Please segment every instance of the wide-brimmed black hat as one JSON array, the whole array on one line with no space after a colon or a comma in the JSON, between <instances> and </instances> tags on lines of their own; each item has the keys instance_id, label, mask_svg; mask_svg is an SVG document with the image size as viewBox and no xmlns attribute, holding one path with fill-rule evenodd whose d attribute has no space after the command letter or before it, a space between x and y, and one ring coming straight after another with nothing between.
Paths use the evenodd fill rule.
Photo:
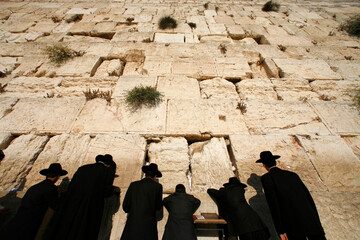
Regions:
<instances>
[{"instance_id":1,"label":"wide-brimmed black hat","mask_svg":"<svg viewBox=\"0 0 360 240\"><path fill-rule=\"evenodd\" d=\"M158 178L162 177L162 173L158 170L158 168L157 164L153 163L149 164L151 165L146 165L142 167L142 171L145 173L150 172L154 173Z\"/></svg>"},{"instance_id":2,"label":"wide-brimmed black hat","mask_svg":"<svg viewBox=\"0 0 360 240\"><path fill-rule=\"evenodd\" d=\"M240 185L244 188L248 187L247 186L246 184L241 183L239 179L236 177L233 177L229 178L229 179L228 183L223 184L224 187L228 186L233 185L239 184Z\"/></svg>"},{"instance_id":3,"label":"wide-brimmed black hat","mask_svg":"<svg viewBox=\"0 0 360 240\"><path fill-rule=\"evenodd\" d=\"M270 152L272 151L264 151L260 153L260 159L257 160L256 163L264 163L264 164L268 163L275 162L276 158L277 159L281 157L278 155L274 155Z\"/></svg>"},{"instance_id":4,"label":"wide-brimmed black hat","mask_svg":"<svg viewBox=\"0 0 360 240\"><path fill-rule=\"evenodd\" d=\"M67 174L68 173L67 171L62 169L61 164L57 163L54 163L50 165L48 169L44 169L39 172L41 175L45 175L45 176L50 173L52 173L56 175L63 176Z\"/></svg>"}]
</instances>

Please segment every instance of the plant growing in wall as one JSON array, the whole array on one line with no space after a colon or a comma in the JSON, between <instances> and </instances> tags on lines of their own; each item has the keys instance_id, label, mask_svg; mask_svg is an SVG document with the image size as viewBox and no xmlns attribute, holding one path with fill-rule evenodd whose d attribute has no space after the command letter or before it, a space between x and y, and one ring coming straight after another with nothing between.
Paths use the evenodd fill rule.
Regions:
<instances>
[{"instance_id":1,"label":"plant growing in wall","mask_svg":"<svg viewBox=\"0 0 360 240\"><path fill-rule=\"evenodd\" d=\"M191 29L195 29L197 27L196 23L190 22L188 22L188 26L189 25Z\"/></svg>"},{"instance_id":2,"label":"plant growing in wall","mask_svg":"<svg viewBox=\"0 0 360 240\"><path fill-rule=\"evenodd\" d=\"M177 27L177 21L173 18L170 16L165 16L160 19L159 24L158 24L160 29L173 29Z\"/></svg>"},{"instance_id":3,"label":"plant growing in wall","mask_svg":"<svg viewBox=\"0 0 360 240\"><path fill-rule=\"evenodd\" d=\"M209 2L205 3L203 6L205 7L203 8L207 10L209 7Z\"/></svg>"},{"instance_id":4,"label":"plant growing in wall","mask_svg":"<svg viewBox=\"0 0 360 240\"><path fill-rule=\"evenodd\" d=\"M354 16L349 19L344 23L340 25L340 30L348 32L349 35L360 37L360 14Z\"/></svg>"},{"instance_id":5,"label":"plant growing in wall","mask_svg":"<svg viewBox=\"0 0 360 240\"><path fill-rule=\"evenodd\" d=\"M221 53L225 55L227 51L227 48L225 44L220 44L218 48L219 48Z\"/></svg>"},{"instance_id":6,"label":"plant growing in wall","mask_svg":"<svg viewBox=\"0 0 360 240\"><path fill-rule=\"evenodd\" d=\"M153 87L147 86L146 87L142 86L138 86L127 92L127 94L125 100L129 107L136 110L137 109L141 108L142 106L151 107L155 106L161 102L162 100L163 95Z\"/></svg>"},{"instance_id":7,"label":"plant growing in wall","mask_svg":"<svg viewBox=\"0 0 360 240\"><path fill-rule=\"evenodd\" d=\"M262 11L279 11L280 7L280 4L272 1L269 1L265 3L262 9Z\"/></svg>"},{"instance_id":8,"label":"plant growing in wall","mask_svg":"<svg viewBox=\"0 0 360 240\"><path fill-rule=\"evenodd\" d=\"M64 63L70 59L77 56L81 56L85 53L80 51L75 51L65 46L59 44L59 45L50 46L46 48L46 52L50 61L59 65L62 63Z\"/></svg>"},{"instance_id":9,"label":"plant growing in wall","mask_svg":"<svg viewBox=\"0 0 360 240\"><path fill-rule=\"evenodd\" d=\"M134 18L130 17L129 16L126 20L127 25L131 25L134 20Z\"/></svg>"},{"instance_id":10,"label":"plant growing in wall","mask_svg":"<svg viewBox=\"0 0 360 240\"><path fill-rule=\"evenodd\" d=\"M98 98L102 98L106 100L108 105L112 104L111 103L111 101L112 91L103 91L98 89L96 90L87 89L89 90L83 92L85 96L87 101L93 99Z\"/></svg>"}]
</instances>

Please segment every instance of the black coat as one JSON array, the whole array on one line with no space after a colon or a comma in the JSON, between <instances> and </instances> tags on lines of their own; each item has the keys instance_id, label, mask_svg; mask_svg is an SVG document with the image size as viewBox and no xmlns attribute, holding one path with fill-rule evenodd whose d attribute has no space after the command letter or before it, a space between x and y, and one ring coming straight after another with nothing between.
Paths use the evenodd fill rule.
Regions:
<instances>
[{"instance_id":1,"label":"black coat","mask_svg":"<svg viewBox=\"0 0 360 240\"><path fill-rule=\"evenodd\" d=\"M126 223L120 240L157 240L158 238L157 226L156 211L162 209L162 185L156 182L149 178L145 178L141 180L131 183L126 193L123 203L123 210L128 214Z\"/></svg>"},{"instance_id":2,"label":"black coat","mask_svg":"<svg viewBox=\"0 0 360 240\"><path fill-rule=\"evenodd\" d=\"M21 202L20 208L18 210L15 216L4 229L4 235L1 236L2 239L13 240L32 240L34 239L41 224L44 216L48 208L50 207L54 208L56 203L58 193L57 188L50 180L47 179L43 181L29 188L29 189L24 196Z\"/></svg>"},{"instance_id":3,"label":"black coat","mask_svg":"<svg viewBox=\"0 0 360 240\"><path fill-rule=\"evenodd\" d=\"M289 171L279 169L277 167L270 169L271 170L260 178L264 189L265 194L272 216L278 234L288 233L287 234L304 236L313 235L323 235L324 233L315 204L308 190L297 174Z\"/></svg>"},{"instance_id":4,"label":"black coat","mask_svg":"<svg viewBox=\"0 0 360 240\"><path fill-rule=\"evenodd\" d=\"M194 224L193 215L200 205L200 200L191 195L184 193L174 193L169 196L163 200L163 204L168 211L169 215L162 240L197 240Z\"/></svg>"},{"instance_id":5,"label":"black coat","mask_svg":"<svg viewBox=\"0 0 360 240\"><path fill-rule=\"evenodd\" d=\"M69 188L63 203L60 207L58 214L54 219L53 228L50 235L52 240L56 239L57 240L95 240L98 238L98 234L101 222L104 205L104 198L110 196L113 191L112 185L114 178L115 170L107 167L100 163L81 166L74 175L70 183Z\"/></svg>"},{"instance_id":6,"label":"black coat","mask_svg":"<svg viewBox=\"0 0 360 240\"><path fill-rule=\"evenodd\" d=\"M239 184L232 184L218 190L212 189L208 189L208 194L217 200L217 203L222 211L224 216L223 217L227 220L229 227L229 234L232 235L239 236L245 234L259 231L263 231L268 232L267 228L258 215L248 204L246 200L244 195L245 191L243 186Z\"/></svg>"}]
</instances>

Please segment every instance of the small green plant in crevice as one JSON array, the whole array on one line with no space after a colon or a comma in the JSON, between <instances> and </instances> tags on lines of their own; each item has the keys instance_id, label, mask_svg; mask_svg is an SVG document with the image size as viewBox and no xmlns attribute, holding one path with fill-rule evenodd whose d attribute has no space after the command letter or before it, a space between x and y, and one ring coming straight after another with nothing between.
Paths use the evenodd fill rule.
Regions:
<instances>
[{"instance_id":1,"label":"small green plant in crevice","mask_svg":"<svg viewBox=\"0 0 360 240\"><path fill-rule=\"evenodd\" d=\"M221 53L224 54L226 54L227 50L227 48L225 44L220 44L218 48L219 48Z\"/></svg>"},{"instance_id":2,"label":"small green plant in crevice","mask_svg":"<svg viewBox=\"0 0 360 240\"><path fill-rule=\"evenodd\" d=\"M349 19L344 23L340 25L340 30L345 31L350 35L360 37L360 14L354 16Z\"/></svg>"},{"instance_id":3,"label":"small green plant in crevice","mask_svg":"<svg viewBox=\"0 0 360 240\"><path fill-rule=\"evenodd\" d=\"M188 22L188 26L189 25L191 29L195 29L197 27L196 23L190 22Z\"/></svg>"},{"instance_id":4,"label":"small green plant in crevice","mask_svg":"<svg viewBox=\"0 0 360 240\"><path fill-rule=\"evenodd\" d=\"M247 104L246 106L245 102L242 101L238 102L237 110L238 108L241 112L243 114L247 112Z\"/></svg>"},{"instance_id":5,"label":"small green plant in crevice","mask_svg":"<svg viewBox=\"0 0 360 240\"><path fill-rule=\"evenodd\" d=\"M65 46L61 45L53 45L55 46L50 46L46 48L46 52L50 61L55 63L59 65L59 64L64 63L70 59L74 57L76 57L84 55L84 52L80 51L75 51Z\"/></svg>"},{"instance_id":6,"label":"small green plant in crevice","mask_svg":"<svg viewBox=\"0 0 360 240\"><path fill-rule=\"evenodd\" d=\"M98 89L94 90L88 89L88 90L83 92L85 96L87 101L93 99L97 98L101 98L106 100L108 105L112 104L111 103L112 90L107 91L103 91Z\"/></svg>"},{"instance_id":7,"label":"small green plant in crevice","mask_svg":"<svg viewBox=\"0 0 360 240\"><path fill-rule=\"evenodd\" d=\"M170 16L165 16L160 19L159 24L158 24L160 29L175 29L177 26L177 21L173 18Z\"/></svg>"},{"instance_id":8,"label":"small green plant in crevice","mask_svg":"<svg viewBox=\"0 0 360 240\"><path fill-rule=\"evenodd\" d=\"M126 20L127 25L131 25L134 20L134 18L130 17L129 16Z\"/></svg>"},{"instance_id":9,"label":"small green plant in crevice","mask_svg":"<svg viewBox=\"0 0 360 240\"><path fill-rule=\"evenodd\" d=\"M205 3L203 6L205 7L203 8L207 10L209 7L209 2Z\"/></svg>"},{"instance_id":10,"label":"small green plant in crevice","mask_svg":"<svg viewBox=\"0 0 360 240\"><path fill-rule=\"evenodd\" d=\"M320 98L319 96L320 100L327 101L331 101L332 99L332 98L324 94L322 94L321 96L320 94Z\"/></svg>"},{"instance_id":11,"label":"small green plant in crevice","mask_svg":"<svg viewBox=\"0 0 360 240\"><path fill-rule=\"evenodd\" d=\"M146 87L142 86L138 86L136 87L135 87L131 90L127 92L125 100L129 107L130 107L135 110L141 108L142 106L151 107L155 106L161 102L162 100L163 95L153 87L147 86Z\"/></svg>"},{"instance_id":12,"label":"small green plant in crevice","mask_svg":"<svg viewBox=\"0 0 360 240\"><path fill-rule=\"evenodd\" d=\"M278 44L278 48L283 52L285 52L287 48L285 48L287 47L280 44L279 46Z\"/></svg>"},{"instance_id":13,"label":"small green plant in crevice","mask_svg":"<svg viewBox=\"0 0 360 240\"><path fill-rule=\"evenodd\" d=\"M57 16L53 15L55 16L51 16L51 20L55 23L61 22L63 20Z\"/></svg>"},{"instance_id":14,"label":"small green plant in crevice","mask_svg":"<svg viewBox=\"0 0 360 240\"><path fill-rule=\"evenodd\" d=\"M262 11L279 11L280 7L280 4L272 1L267 1L269 2L266 2L262 8Z\"/></svg>"}]
</instances>

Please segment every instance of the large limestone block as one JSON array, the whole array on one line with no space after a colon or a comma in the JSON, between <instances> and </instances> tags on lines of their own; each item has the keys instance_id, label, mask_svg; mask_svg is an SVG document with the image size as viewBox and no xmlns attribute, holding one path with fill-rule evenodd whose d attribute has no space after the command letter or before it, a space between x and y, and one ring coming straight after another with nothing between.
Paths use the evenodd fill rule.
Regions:
<instances>
[{"instance_id":1,"label":"large limestone block","mask_svg":"<svg viewBox=\"0 0 360 240\"><path fill-rule=\"evenodd\" d=\"M297 141L296 136L280 135L253 135L249 136L243 135L230 135L231 149L236 165L237 171L242 182L248 182L250 186L248 187L253 191L258 191L258 187L261 189L260 181L252 182L260 176L266 173L266 171L261 164L255 163L262 151L270 151L275 155L279 155L282 157L277 160L277 166L282 169L296 172L304 182L305 184L310 190L319 191L327 190L318 175L310 160L302 146ZM252 185L253 182L256 185Z\"/></svg>"},{"instance_id":2,"label":"large limestone block","mask_svg":"<svg viewBox=\"0 0 360 240\"><path fill-rule=\"evenodd\" d=\"M26 176L25 189L29 189L28 188L44 179L44 176L40 175L39 171L43 169L48 168L50 164L55 163L60 163L64 169L69 173L62 178L71 179L73 175L77 170L77 168L84 164L85 156L87 152L91 138L89 135L81 135L83 134L75 135L63 134L52 137L47 144L36 160L30 172ZM61 179L57 184L61 184Z\"/></svg>"},{"instance_id":3,"label":"large limestone block","mask_svg":"<svg viewBox=\"0 0 360 240\"><path fill-rule=\"evenodd\" d=\"M201 142L195 142L189 146L191 167L191 179L192 191L197 192L205 192L209 188L220 188L226 181L227 183L229 178L234 176L234 173L232 169L232 164L228 153L226 144L224 138L213 138L207 141Z\"/></svg>"},{"instance_id":4,"label":"large limestone block","mask_svg":"<svg viewBox=\"0 0 360 240\"><path fill-rule=\"evenodd\" d=\"M246 34L243 28L239 25L226 25L227 29L228 32L230 37L233 39L241 39L245 37L246 35Z\"/></svg>"},{"instance_id":5,"label":"large limestone block","mask_svg":"<svg viewBox=\"0 0 360 240\"><path fill-rule=\"evenodd\" d=\"M340 136L316 136L314 137L298 137L301 143L306 150L310 159L314 165L319 175L330 191L360 191L360 184L359 177L360 165L359 160L352 150Z\"/></svg>"},{"instance_id":6,"label":"large limestone block","mask_svg":"<svg viewBox=\"0 0 360 240\"><path fill-rule=\"evenodd\" d=\"M124 63L119 59L114 59L110 60L104 60L101 64L97 69L94 75L94 77L100 77L117 76L117 77L121 76L122 73L124 68Z\"/></svg>"},{"instance_id":7,"label":"large limestone block","mask_svg":"<svg viewBox=\"0 0 360 240\"><path fill-rule=\"evenodd\" d=\"M261 43L264 44L268 44L278 46L276 45L291 46L297 46L308 47L313 46L313 43L308 39L304 37L296 36L287 35L289 36L276 35L273 35L265 34L261 39Z\"/></svg>"},{"instance_id":8,"label":"large limestone block","mask_svg":"<svg viewBox=\"0 0 360 240\"><path fill-rule=\"evenodd\" d=\"M239 56L240 57L219 58L215 58L218 75L219 76L223 78L229 79L233 78L234 79L238 79L251 78L252 74L252 72L248 63L245 57Z\"/></svg>"},{"instance_id":9,"label":"large limestone block","mask_svg":"<svg viewBox=\"0 0 360 240\"><path fill-rule=\"evenodd\" d=\"M204 99L239 99L239 97L236 91L235 86L234 84L224 79L218 78L214 78L216 79L205 80L200 82L201 96Z\"/></svg>"},{"instance_id":10,"label":"large limestone block","mask_svg":"<svg viewBox=\"0 0 360 240\"><path fill-rule=\"evenodd\" d=\"M353 105L353 103L344 102L318 101L311 101L311 103L319 113L319 115L321 118L327 125L333 133L344 134L360 134L360 115L357 107Z\"/></svg>"},{"instance_id":11,"label":"large limestone block","mask_svg":"<svg viewBox=\"0 0 360 240\"><path fill-rule=\"evenodd\" d=\"M70 60L66 63L57 68L51 67L53 68L45 69L48 71L53 70L51 71L55 71L57 76L69 76L74 77L91 76L95 73L98 66L100 65L101 61L99 57L100 56L90 55L86 55L81 57L76 57ZM40 70L44 70L41 67Z\"/></svg>"},{"instance_id":12,"label":"large limestone block","mask_svg":"<svg viewBox=\"0 0 360 240\"><path fill-rule=\"evenodd\" d=\"M173 75L184 75L188 77L199 79L203 79L212 78L218 76L215 63L213 61L209 61L198 59L194 59L192 60L183 60L173 62L172 71ZM198 60L200 61L195 61Z\"/></svg>"},{"instance_id":13,"label":"large limestone block","mask_svg":"<svg viewBox=\"0 0 360 240\"><path fill-rule=\"evenodd\" d=\"M69 32L72 34L81 34L81 35L90 33L94 28L95 27L95 23L93 22L76 22L69 30Z\"/></svg>"},{"instance_id":14,"label":"large limestone block","mask_svg":"<svg viewBox=\"0 0 360 240\"><path fill-rule=\"evenodd\" d=\"M97 9L98 8L87 8L73 7L75 8L71 8L71 9L65 13L68 15L75 14L94 14Z\"/></svg>"},{"instance_id":15,"label":"large limestone block","mask_svg":"<svg viewBox=\"0 0 360 240\"><path fill-rule=\"evenodd\" d=\"M356 95L356 91L353 90L355 89L359 89L360 87L360 82L356 80L344 80L340 81L328 80L317 80L310 82L311 88L312 86L313 91L319 94L319 96L327 97L327 98L332 100L349 101L353 101L353 99Z\"/></svg>"},{"instance_id":16,"label":"large limestone block","mask_svg":"<svg viewBox=\"0 0 360 240\"><path fill-rule=\"evenodd\" d=\"M152 32L117 32L111 40L113 42L119 42L117 41L124 42L141 42L148 41L150 40L152 42L154 38L154 33Z\"/></svg>"},{"instance_id":17,"label":"large limestone block","mask_svg":"<svg viewBox=\"0 0 360 240\"><path fill-rule=\"evenodd\" d=\"M22 58L20 66L17 68L12 72L13 76L17 77L18 76L33 76L36 71L37 73L37 70L41 68L41 67L47 60L45 57L41 56L26 56Z\"/></svg>"},{"instance_id":18,"label":"large limestone block","mask_svg":"<svg viewBox=\"0 0 360 240\"><path fill-rule=\"evenodd\" d=\"M10 143L12 141L14 137L13 138L12 134L8 133L0 133L0 148L1 150L6 148Z\"/></svg>"},{"instance_id":19,"label":"large limestone block","mask_svg":"<svg viewBox=\"0 0 360 240\"><path fill-rule=\"evenodd\" d=\"M227 31L225 25L220 23L220 24L215 23L211 23L209 24L208 24L210 32L210 34L226 35L227 33Z\"/></svg>"},{"instance_id":20,"label":"large limestone block","mask_svg":"<svg viewBox=\"0 0 360 240\"><path fill-rule=\"evenodd\" d=\"M109 106L104 99L94 99L94 100L88 101L77 118L72 128L72 132L76 133L81 132L92 133L117 132L128 133L126 132L139 133L165 134L166 114L166 101L161 102L158 106L149 108L145 107L135 110L130 109L122 100Z\"/></svg>"},{"instance_id":21,"label":"large limestone block","mask_svg":"<svg viewBox=\"0 0 360 240\"><path fill-rule=\"evenodd\" d=\"M46 93L47 93L54 90L55 88L61 84L62 80L61 78L47 78L27 77L19 77L11 80L8 84L6 88L6 96L10 96L33 97L46 97Z\"/></svg>"},{"instance_id":22,"label":"large limestone block","mask_svg":"<svg viewBox=\"0 0 360 240\"><path fill-rule=\"evenodd\" d=\"M343 78L337 73L335 73L325 61L316 59L305 59L301 60L295 59L272 59L280 70L280 76L283 78L304 78L308 80L339 80Z\"/></svg>"},{"instance_id":23,"label":"large limestone block","mask_svg":"<svg viewBox=\"0 0 360 240\"><path fill-rule=\"evenodd\" d=\"M10 113L14 105L18 102L18 98L5 97L1 97L0 100L0 118L2 118L7 115L6 114ZM2 128L0 131L3 130Z\"/></svg>"},{"instance_id":24,"label":"large limestone block","mask_svg":"<svg viewBox=\"0 0 360 240\"><path fill-rule=\"evenodd\" d=\"M159 33L155 33L155 37L154 42L163 43L184 43L185 41L185 35L183 34L173 34Z\"/></svg>"},{"instance_id":25,"label":"large limestone block","mask_svg":"<svg viewBox=\"0 0 360 240\"><path fill-rule=\"evenodd\" d=\"M232 39L225 35L204 35L200 37L200 43L232 43ZM199 33L196 34L200 35Z\"/></svg>"},{"instance_id":26,"label":"large limestone block","mask_svg":"<svg viewBox=\"0 0 360 240\"><path fill-rule=\"evenodd\" d=\"M206 99L195 100L187 99L173 99L168 101L167 124L166 133L171 134L177 134L200 135L204 134L221 135L234 133L243 134L247 134L248 132L242 115L238 108L238 102L234 100Z\"/></svg>"},{"instance_id":27,"label":"large limestone block","mask_svg":"<svg viewBox=\"0 0 360 240\"><path fill-rule=\"evenodd\" d=\"M318 99L319 97L318 93L313 92L311 87L308 81L304 79L274 79L272 80L271 80L277 93L280 98L281 99L287 101L294 101L298 100L303 101L313 99Z\"/></svg>"},{"instance_id":28,"label":"large limestone block","mask_svg":"<svg viewBox=\"0 0 360 240\"><path fill-rule=\"evenodd\" d=\"M350 61L346 60L328 60L327 62L336 73L340 74L344 79L349 80L358 80L360 76L360 60L354 60Z\"/></svg>"},{"instance_id":29,"label":"large limestone block","mask_svg":"<svg viewBox=\"0 0 360 240\"><path fill-rule=\"evenodd\" d=\"M27 132L31 131L61 133L67 131L83 105L84 99L68 98L23 98L14 106L13 111L0 120L0 127L3 131L20 132Z\"/></svg>"},{"instance_id":30,"label":"large limestone block","mask_svg":"<svg viewBox=\"0 0 360 240\"><path fill-rule=\"evenodd\" d=\"M311 106L306 103L295 101L250 100L245 102L247 106L246 110L245 117L246 124L252 134L262 134L266 133L277 134L328 134L330 133L319 117L311 107Z\"/></svg>"},{"instance_id":31,"label":"large limestone block","mask_svg":"<svg viewBox=\"0 0 360 240\"><path fill-rule=\"evenodd\" d=\"M157 86L157 90L161 92L165 97L170 99L175 98L200 99L200 91L199 84L197 80L197 79L185 77L186 76L165 76L163 77L159 77L158 80Z\"/></svg>"},{"instance_id":32,"label":"large limestone block","mask_svg":"<svg viewBox=\"0 0 360 240\"><path fill-rule=\"evenodd\" d=\"M349 147L351 147L351 148L356 156L360 159L360 137L359 135L357 136L350 136L348 137L346 136L342 138L345 140Z\"/></svg>"},{"instance_id":33,"label":"large limestone block","mask_svg":"<svg viewBox=\"0 0 360 240\"><path fill-rule=\"evenodd\" d=\"M117 24L116 22L99 22L94 26L92 34L96 35L96 33L102 33L113 32Z\"/></svg>"},{"instance_id":34,"label":"large limestone block","mask_svg":"<svg viewBox=\"0 0 360 240\"><path fill-rule=\"evenodd\" d=\"M32 167L33 164L39 154L43 149L48 140L48 136L38 136L30 134L31 135L23 135L15 139L4 151L5 157L1 164L0 169L2 174L0 178L0 191L8 191L12 188L18 187L22 187L26 176Z\"/></svg>"},{"instance_id":35,"label":"large limestone block","mask_svg":"<svg viewBox=\"0 0 360 240\"><path fill-rule=\"evenodd\" d=\"M113 97L116 98L125 98L127 94L127 92L131 90L136 87L142 86L145 87L149 86L152 87L156 87L157 83L157 77L149 76L121 76L117 82L114 92Z\"/></svg>"},{"instance_id":36,"label":"large limestone block","mask_svg":"<svg viewBox=\"0 0 360 240\"><path fill-rule=\"evenodd\" d=\"M172 137L168 138L163 138L160 142L156 143L150 143L148 150L148 154L150 163L156 163L163 175L159 182L163 185L163 193L174 193L176 184L184 184L188 190L189 188L189 182L187 176L189 169L190 162L189 155L188 144L185 138L175 138Z\"/></svg>"},{"instance_id":37,"label":"large limestone block","mask_svg":"<svg viewBox=\"0 0 360 240\"><path fill-rule=\"evenodd\" d=\"M170 59L151 59L147 57L145 60L143 67L144 74L145 73L146 73L150 76L154 76L169 75L172 73L172 69L173 61Z\"/></svg>"},{"instance_id":38,"label":"large limestone block","mask_svg":"<svg viewBox=\"0 0 360 240\"><path fill-rule=\"evenodd\" d=\"M42 21L40 22L39 22L34 26L29 29L29 31L36 32L41 32L46 34L50 34L53 30L53 29L59 25L58 23L55 23L51 21Z\"/></svg>"},{"instance_id":39,"label":"large limestone block","mask_svg":"<svg viewBox=\"0 0 360 240\"><path fill-rule=\"evenodd\" d=\"M91 142L88 149L85 159L85 163L93 163L95 158L99 154L111 154L115 163L117 164L116 173L117 176L114 180L113 185L118 187L122 189L127 188L131 182L139 180L142 176L142 172L141 168L144 164L146 151L146 140L139 135L133 134L98 134Z\"/></svg>"},{"instance_id":40,"label":"large limestone block","mask_svg":"<svg viewBox=\"0 0 360 240\"><path fill-rule=\"evenodd\" d=\"M360 194L351 192L346 193L344 192L339 193L335 192L311 192L312 196L315 202L320 218L323 227L326 234L327 239L343 239L348 240L355 239L359 236L360 232L359 214L360 198Z\"/></svg>"},{"instance_id":41,"label":"large limestone block","mask_svg":"<svg viewBox=\"0 0 360 240\"><path fill-rule=\"evenodd\" d=\"M276 100L277 98L277 94L274 89L274 87L272 83L269 79L244 79L237 83L236 84L237 91L239 94L241 99L246 100L252 100L256 99L261 100Z\"/></svg>"}]
</instances>

